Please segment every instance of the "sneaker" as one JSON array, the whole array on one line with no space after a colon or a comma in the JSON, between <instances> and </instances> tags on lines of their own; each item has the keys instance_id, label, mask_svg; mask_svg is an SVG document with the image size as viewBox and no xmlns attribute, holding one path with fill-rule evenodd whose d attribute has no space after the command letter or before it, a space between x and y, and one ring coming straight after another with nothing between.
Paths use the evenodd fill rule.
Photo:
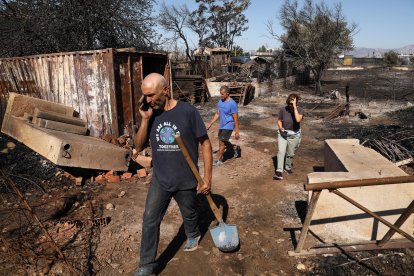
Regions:
<instances>
[{"instance_id":1,"label":"sneaker","mask_svg":"<svg viewBox=\"0 0 414 276\"><path fill-rule=\"evenodd\" d=\"M197 249L198 247L199 241L201 237L202 236L197 236L199 237L191 238L187 239L187 241L184 247L184 251L193 251Z\"/></svg>"},{"instance_id":2,"label":"sneaker","mask_svg":"<svg viewBox=\"0 0 414 276\"><path fill-rule=\"evenodd\" d=\"M274 180L282 180L283 178L282 173L277 171L276 171L273 177Z\"/></svg>"},{"instance_id":3,"label":"sneaker","mask_svg":"<svg viewBox=\"0 0 414 276\"><path fill-rule=\"evenodd\" d=\"M152 272L152 269L149 267L141 267L136 271L135 271L133 275L136 276L150 276Z\"/></svg>"},{"instance_id":4,"label":"sneaker","mask_svg":"<svg viewBox=\"0 0 414 276\"><path fill-rule=\"evenodd\" d=\"M217 160L213 162L213 166L219 166L223 164L224 163L220 160Z\"/></svg>"},{"instance_id":5,"label":"sneaker","mask_svg":"<svg viewBox=\"0 0 414 276\"><path fill-rule=\"evenodd\" d=\"M293 173L291 169L284 169L284 173L285 172L289 175L293 174Z\"/></svg>"},{"instance_id":6,"label":"sneaker","mask_svg":"<svg viewBox=\"0 0 414 276\"><path fill-rule=\"evenodd\" d=\"M236 146L234 150L234 158L242 157L241 156L241 150L240 146Z\"/></svg>"}]
</instances>

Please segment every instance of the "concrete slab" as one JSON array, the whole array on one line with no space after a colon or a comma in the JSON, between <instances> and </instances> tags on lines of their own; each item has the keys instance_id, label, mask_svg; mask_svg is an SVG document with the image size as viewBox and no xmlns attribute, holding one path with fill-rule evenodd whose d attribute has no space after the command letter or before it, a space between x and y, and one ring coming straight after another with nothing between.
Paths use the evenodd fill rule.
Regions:
<instances>
[{"instance_id":1,"label":"concrete slab","mask_svg":"<svg viewBox=\"0 0 414 276\"><path fill-rule=\"evenodd\" d=\"M48 120L51 120L68 124L72 124L73 125L86 127L87 123L83 120L82 119L71 116L65 116L65 115L50 111L42 110L38 108L35 108L34 113L33 115L36 117Z\"/></svg>"},{"instance_id":2,"label":"concrete slab","mask_svg":"<svg viewBox=\"0 0 414 276\"><path fill-rule=\"evenodd\" d=\"M129 150L114 145L94 137L80 135L49 129L39 127L28 122L22 117L18 117L6 114L2 126L2 132L12 137L30 148L57 165L63 166L104 170L127 171L130 154Z\"/></svg>"},{"instance_id":3,"label":"concrete slab","mask_svg":"<svg viewBox=\"0 0 414 276\"><path fill-rule=\"evenodd\" d=\"M332 181L374 178L408 175L384 157L373 150L360 145L358 139L331 139L325 141L324 155L325 159L325 172L317 172L308 174L308 184ZM367 215L362 211L336 195L325 190L321 193L312 221L310 230L326 242L346 242L365 241L381 239L389 228ZM338 189L343 193L390 222L393 224L414 198L414 183ZM414 214L400 228L412 235L414 231ZM402 239L401 235L395 234L392 239Z\"/></svg>"},{"instance_id":4,"label":"concrete slab","mask_svg":"<svg viewBox=\"0 0 414 276\"><path fill-rule=\"evenodd\" d=\"M114 145L94 137L79 135L67 132L76 128L76 131L83 133L86 132L86 127L69 125L59 122L43 120L38 118L43 127L36 126L30 122L29 118L37 110L47 110L50 114L65 118L73 118L74 110L70 107L47 101L14 93L10 93L6 111L3 121L1 131L19 141L57 165L63 166L104 170L127 171L129 160L131 155L129 150ZM57 128L61 131L54 130Z\"/></svg>"},{"instance_id":5,"label":"concrete slab","mask_svg":"<svg viewBox=\"0 0 414 276\"><path fill-rule=\"evenodd\" d=\"M63 105L44 100L23 95L12 92L9 93L9 98L7 103L6 114L12 115L18 117L23 117L25 112L33 115L36 107L42 110L46 110L68 116L74 116L74 109L68 106Z\"/></svg>"},{"instance_id":6,"label":"concrete slab","mask_svg":"<svg viewBox=\"0 0 414 276\"><path fill-rule=\"evenodd\" d=\"M88 130L86 126L81 126L64 123L56 121L48 120L40 118L35 117L34 119L33 117L32 123L43 128L50 129L77 134L82 135L86 135Z\"/></svg>"}]
</instances>

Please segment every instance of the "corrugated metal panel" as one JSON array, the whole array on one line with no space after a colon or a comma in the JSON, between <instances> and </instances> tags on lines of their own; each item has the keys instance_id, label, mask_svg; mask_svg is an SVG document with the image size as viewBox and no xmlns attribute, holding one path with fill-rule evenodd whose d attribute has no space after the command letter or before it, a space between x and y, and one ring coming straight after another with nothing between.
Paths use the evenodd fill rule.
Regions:
<instances>
[{"instance_id":1,"label":"corrugated metal panel","mask_svg":"<svg viewBox=\"0 0 414 276\"><path fill-rule=\"evenodd\" d=\"M138 100L141 95L140 86L145 71L164 73L167 62L167 54L136 52L118 52L112 48L103 50L62 53L33 56L18 58L0 59L0 119L3 119L8 92L14 91L23 94L70 106L79 113L79 117L87 121L91 136L102 136L106 134L117 136L124 133L124 128L136 122L139 115L137 111ZM142 62L144 57L147 62Z\"/></svg>"}]
</instances>

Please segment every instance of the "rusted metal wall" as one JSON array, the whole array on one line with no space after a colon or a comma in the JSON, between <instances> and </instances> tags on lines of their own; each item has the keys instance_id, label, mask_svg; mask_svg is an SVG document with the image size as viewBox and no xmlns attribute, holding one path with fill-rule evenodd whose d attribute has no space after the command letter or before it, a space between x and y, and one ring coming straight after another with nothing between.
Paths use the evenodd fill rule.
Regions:
<instances>
[{"instance_id":1,"label":"rusted metal wall","mask_svg":"<svg viewBox=\"0 0 414 276\"><path fill-rule=\"evenodd\" d=\"M140 117L138 109L139 107L139 100L142 94L141 89L141 83L143 78L150 73L156 72L165 76L168 82L168 74L166 73L167 61L167 55L152 53L141 53L121 52L114 55L115 96L116 116L113 117L118 119L118 123L119 133L121 134L132 131L132 126L139 122Z\"/></svg>"},{"instance_id":2,"label":"rusted metal wall","mask_svg":"<svg viewBox=\"0 0 414 276\"><path fill-rule=\"evenodd\" d=\"M210 57L211 66L214 67L224 65L226 65L230 63L230 54L225 52L220 52L216 53L213 53Z\"/></svg>"},{"instance_id":3,"label":"rusted metal wall","mask_svg":"<svg viewBox=\"0 0 414 276\"><path fill-rule=\"evenodd\" d=\"M132 125L137 121L139 114L137 109L138 101L141 95L140 86L143 77L152 72L158 72L164 75L167 62L167 54L150 53L131 51L117 51L114 49L50 54L16 58L0 59L0 118L2 122L9 92L15 92L70 106L79 113L79 117L87 121L91 136L113 135L118 136L128 130L131 134Z\"/></svg>"}]
</instances>

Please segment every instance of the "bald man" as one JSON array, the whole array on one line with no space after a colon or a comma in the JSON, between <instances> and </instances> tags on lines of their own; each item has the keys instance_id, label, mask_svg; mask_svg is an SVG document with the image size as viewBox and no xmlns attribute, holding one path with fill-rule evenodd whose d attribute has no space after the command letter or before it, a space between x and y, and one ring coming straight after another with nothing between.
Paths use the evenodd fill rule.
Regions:
<instances>
[{"instance_id":1,"label":"bald man","mask_svg":"<svg viewBox=\"0 0 414 276\"><path fill-rule=\"evenodd\" d=\"M212 173L212 147L203 121L196 108L187 103L175 100L169 97L169 88L166 80L161 74L151 73L142 82L141 89L147 104L147 108L142 104L139 110L141 117L141 123L135 138L135 146L138 151L142 150L149 140L152 148L153 175L147 196L143 220L139 268L136 275L149 275L156 272L156 259L160 230L160 225L172 197L177 202L182 216L187 240L183 251L196 251L201 236L198 225L196 192L206 194L210 192ZM204 186L198 187L196 179L186 161L175 139L176 134L180 135L184 141L194 164L198 164L198 146L200 143L204 160Z\"/></svg>"}]
</instances>

